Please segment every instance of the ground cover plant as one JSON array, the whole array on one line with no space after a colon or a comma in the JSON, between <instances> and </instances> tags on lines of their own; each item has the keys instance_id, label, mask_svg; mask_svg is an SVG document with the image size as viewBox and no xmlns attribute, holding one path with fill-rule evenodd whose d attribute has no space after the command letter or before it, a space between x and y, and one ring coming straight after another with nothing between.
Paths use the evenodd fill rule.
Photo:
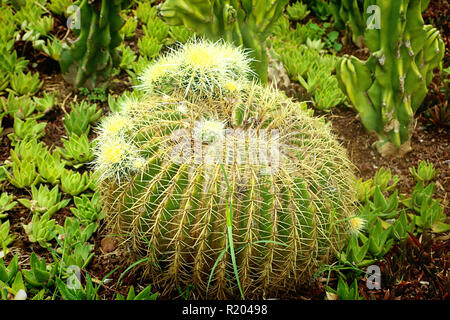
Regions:
<instances>
[{"instance_id":1,"label":"ground cover plant","mask_svg":"<svg viewBox=\"0 0 450 320\"><path fill-rule=\"evenodd\" d=\"M448 271L450 223L448 205L450 187L448 2L419 0L311 1L254 1L90 1L54 0L0 1L0 300L65 300L250 299L311 299L318 300L405 299L449 299L450 279Z\"/></svg>"}]
</instances>

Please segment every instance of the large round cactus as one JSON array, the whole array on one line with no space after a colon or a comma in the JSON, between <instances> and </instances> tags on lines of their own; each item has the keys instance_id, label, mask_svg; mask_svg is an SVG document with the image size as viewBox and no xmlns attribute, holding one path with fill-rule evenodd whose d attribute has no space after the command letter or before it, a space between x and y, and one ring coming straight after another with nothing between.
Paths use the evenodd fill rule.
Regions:
<instances>
[{"instance_id":1,"label":"large round cactus","mask_svg":"<svg viewBox=\"0 0 450 320\"><path fill-rule=\"evenodd\" d=\"M99 185L106 206L107 218L115 233L121 235L123 245L130 250L135 261L147 257L146 274L164 294L193 283L196 298L228 298L239 296L238 284L246 298L269 297L288 291L309 280L319 263L326 262L346 237L354 207L353 168L344 150L335 139L322 119L313 118L303 104L295 103L276 90L231 77L236 86L227 88L228 79L215 79L215 87L204 87L201 95L194 100L195 92L179 95L183 80L175 77L188 77L186 72L176 72L168 71L174 80L167 82L163 94L155 94L153 83L143 83L149 94L138 100L128 100L121 111L106 118L100 126L96 153L96 169L101 177ZM244 60L222 65L227 70L217 70L217 76L236 74L236 65L245 65L245 55ZM202 42L188 45L189 50L217 50L217 44ZM181 54L175 53L161 59L149 68L157 69L175 57L182 60L187 58ZM221 44L220 49L230 50L227 54L240 54L239 50ZM148 71L143 80L154 79ZM191 85L202 76L192 77Z\"/></svg>"}]
</instances>

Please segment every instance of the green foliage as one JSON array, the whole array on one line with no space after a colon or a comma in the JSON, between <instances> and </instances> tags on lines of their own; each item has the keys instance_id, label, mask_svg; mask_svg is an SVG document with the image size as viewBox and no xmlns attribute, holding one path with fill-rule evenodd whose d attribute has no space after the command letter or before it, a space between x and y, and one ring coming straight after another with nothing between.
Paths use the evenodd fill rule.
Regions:
<instances>
[{"instance_id":1,"label":"green foliage","mask_svg":"<svg viewBox=\"0 0 450 320\"><path fill-rule=\"evenodd\" d=\"M55 238L59 234L63 231L61 226L57 224L55 220L50 220L50 212L47 212L41 216L37 213L33 214L31 222L23 226L25 231L28 236L30 242L38 242L41 247L48 247L49 243L48 242Z\"/></svg>"},{"instance_id":2,"label":"green foliage","mask_svg":"<svg viewBox=\"0 0 450 320\"><path fill-rule=\"evenodd\" d=\"M186 28L183 24L182 26L170 26L169 29L169 34L171 38L175 41L180 43L184 43L188 42L189 39L195 36L195 33Z\"/></svg>"},{"instance_id":3,"label":"green foliage","mask_svg":"<svg viewBox=\"0 0 450 320\"><path fill-rule=\"evenodd\" d=\"M150 37L155 39L160 43L164 43L165 39L168 37L169 33L169 27L165 22L158 18L150 18L147 23L143 28L144 34L146 37Z\"/></svg>"},{"instance_id":4,"label":"green foliage","mask_svg":"<svg viewBox=\"0 0 450 320\"><path fill-rule=\"evenodd\" d=\"M62 191L71 195L75 196L88 189L90 184L88 172L81 174L79 172L75 172L71 170L67 171L61 175L61 185Z\"/></svg>"},{"instance_id":5,"label":"green foliage","mask_svg":"<svg viewBox=\"0 0 450 320\"><path fill-rule=\"evenodd\" d=\"M402 203L410 209L419 214L419 215L410 214L409 216L419 227L436 233L445 232L450 230L450 225L445 223L446 221L446 216L441 205L440 205L438 200L433 200L432 197L436 186L432 183L425 187L424 182L419 180L414 189L411 198L406 198L402 199Z\"/></svg>"},{"instance_id":6,"label":"green foliage","mask_svg":"<svg viewBox=\"0 0 450 320\"><path fill-rule=\"evenodd\" d=\"M312 49L319 52L322 52L325 44L323 43L321 39L313 40L312 41L309 37L306 41L306 46L310 49Z\"/></svg>"},{"instance_id":7,"label":"green foliage","mask_svg":"<svg viewBox=\"0 0 450 320\"><path fill-rule=\"evenodd\" d=\"M45 151L44 153L38 154L37 163L37 168L42 181L55 185L59 184L59 180L64 171L64 166L65 168L66 162L61 160L61 156L60 151L56 150L52 153Z\"/></svg>"},{"instance_id":8,"label":"green foliage","mask_svg":"<svg viewBox=\"0 0 450 320\"><path fill-rule=\"evenodd\" d=\"M410 173L412 174L414 178L417 182L419 181L428 182L432 180L435 176L436 175L436 171L432 163L429 163L425 161L421 161L418 166L417 170L413 167L409 168Z\"/></svg>"},{"instance_id":9,"label":"green foliage","mask_svg":"<svg viewBox=\"0 0 450 320\"><path fill-rule=\"evenodd\" d=\"M16 201L12 201L14 200L14 196L13 195L9 195L7 192L3 192L0 197L0 219L6 218L7 216L7 211L9 211L13 209L16 205L17 203Z\"/></svg>"},{"instance_id":10,"label":"green foliage","mask_svg":"<svg viewBox=\"0 0 450 320\"><path fill-rule=\"evenodd\" d=\"M127 39L132 38L136 35L135 33L136 27L137 29L138 22L137 18L133 16L131 16L127 18L126 21L123 26L120 30L120 32L126 40Z\"/></svg>"},{"instance_id":11,"label":"green foliage","mask_svg":"<svg viewBox=\"0 0 450 320\"><path fill-rule=\"evenodd\" d=\"M159 53L162 48L162 46L157 38L152 37L154 36L145 35L145 36L138 40L138 44L140 51L140 53L144 55L148 58L151 59L156 57Z\"/></svg>"},{"instance_id":12,"label":"green foliage","mask_svg":"<svg viewBox=\"0 0 450 320\"><path fill-rule=\"evenodd\" d=\"M41 98L37 97L33 97L33 99L36 105L36 110L41 113L45 114L49 112L54 106L58 104L58 100L57 96L53 93L50 93L44 92L42 97Z\"/></svg>"},{"instance_id":13,"label":"green foliage","mask_svg":"<svg viewBox=\"0 0 450 320\"><path fill-rule=\"evenodd\" d=\"M69 136L75 135L80 136L84 134L89 134L90 128L90 124L95 122L101 117L102 113L101 109L97 110L97 104L89 104L84 101L80 102L82 103L71 104L71 109L70 114L66 114L64 118L64 124L66 131Z\"/></svg>"},{"instance_id":14,"label":"green foliage","mask_svg":"<svg viewBox=\"0 0 450 320\"><path fill-rule=\"evenodd\" d=\"M101 212L102 206L100 199L99 193L97 192L90 198L83 194L81 198L79 197L74 197L75 208L71 208L72 213L80 220L83 225L88 225L97 222L99 218L102 218Z\"/></svg>"},{"instance_id":15,"label":"green foliage","mask_svg":"<svg viewBox=\"0 0 450 320\"><path fill-rule=\"evenodd\" d=\"M399 217L397 218L392 226L392 235L396 241L397 241L401 242L405 240L409 237L409 233L413 232L415 227L415 223L414 221L408 222L407 213L403 210Z\"/></svg>"},{"instance_id":16,"label":"green foliage","mask_svg":"<svg viewBox=\"0 0 450 320\"><path fill-rule=\"evenodd\" d=\"M8 52L2 55L2 59L0 59L0 70L6 74L9 78L13 75L17 74L21 75L29 63L29 61L22 57L18 58L16 50L11 53ZM27 90L27 84L20 84L19 82L18 87L26 87L22 90ZM15 41L10 42L11 49L13 46ZM17 76L16 81L17 83Z\"/></svg>"},{"instance_id":17,"label":"green foliage","mask_svg":"<svg viewBox=\"0 0 450 320\"><path fill-rule=\"evenodd\" d=\"M301 1L297 1L297 2L293 4L286 7L286 11L290 19L291 20L296 21L300 21L307 17L308 16L310 12L308 9L307 5L303 4L303 2Z\"/></svg>"},{"instance_id":18,"label":"green foliage","mask_svg":"<svg viewBox=\"0 0 450 320\"><path fill-rule=\"evenodd\" d=\"M113 1L99 0L90 1L86 0L82 0L79 4L80 14L79 20L80 28L77 32L78 40L73 43L70 47L64 43L59 62L63 76L66 80L77 88L86 87L92 89L99 86L100 84L107 83L114 68L120 64L120 56L117 48L122 41L120 31L124 23L124 21L120 14L121 10L127 7L131 2L124 0Z\"/></svg>"},{"instance_id":19,"label":"green foliage","mask_svg":"<svg viewBox=\"0 0 450 320\"><path fill-rule=\"evenodd\" d=\"M59 61L61 52L63 47L61 41L55 38L51 40L49 39L46 40L40 39L33 41L33 47L37 50L41 51L51 58L56 61Z\"/></svg>"},{"instance_id":20,"label":"green foliage","mask_svg":"<svg viewBox=\"0 0 450 320\"><path fill-rule=\"evenodd\" d=\"M393 190L398 183L399 179L398 175L392 175L390 169L385 169L387 168L381 167L375 174L373 179L374 185L379 187L381 192L387 192Z\"/></svg>"},{"instance_id":21,"label":"green foliage","mask_svg":"<svg viewBox=\"0 0 450 320\"><path fill-rule=\"evenodd\" d=\"M97 294L98 288L101 286L99 285L95 288L89 275L90 274L86 274L86 284L84 288L76 277L74 278L75 284L70 284L74 287L69 286L57 277L56 281L56 286L61 295L64 300L98 300L99 298Z\"/></svg>"},{"instance_id":22,"label":"green foliage","mask_svg":"<svg viewBox=\"0 0 450 320\"><path fill-rule=\"evenodd\" d=\"M140 1L138 6L134 12L135 15L144 25L148 23L149 20L156 17L157 12L156 8L152 5L154 1Z\"/></svg>"},{"instance_id":23,"label":"green foliage","mask_svg":"<svg viewBox=\"0 0 450 320\"><path fill-rule=\"evenodd\" d=\"M0 300L7 300L9 294L13 296L15 300L25 300L26 298L25 286L23 280L22 274L19 269L18 257L16 254L12 259L7 268L5 265L3 259L0 259Z\"/></svg>"},{"instance_id":24,"label":"green foliage","mask_svg":"<svg viewBox=\"0 0 450 320\"><path fill-rule=\"evenodd\" d=\"M30 257L30 270L22 270L26 282L34 287L51 287L54 283L56 272L56 265L47 265L45 258L39 259L35 253L33 252Z\"/></svg>"},{"instance_id":25,"label":"green foliage","mask_svg":"<svg viewBox=\"0 0 450 320\"><path fill-rule=\"evenodd\" d=\"M221 39L234 44L251 50L252 63L252 67L263 84L267 82L267 76L268 62L265 43L267 37L270 33L272 27L281 15L288 0L266 1L258 0L229 2L224 0L216 1L169 0L158 6L159 12L163 19L171 25L183 25L197 34L205 37L213 41Z\"/></svg>"},{"instance_id":26,"label":"green foliage","mask_svg":"<svg viewBox=\"0 0 450 320\"><path fill-rule=\"evenodd\" d=\"M151 294L151 286L148 286L144 289L138 294L136 295L135 291L134 286L131 286L125 299L120 293L117 293L116 298L116 300L156 300L158 295L158 293Z\"/></svg>"},{"instance_id":27,"label":"green foliage","mask_svg":"<svg viewBox=\"0 0 450 320\"><path fill-rule=\"evenodd\" d=\"M316 17L323 21L325 21L329 19L330 13L331 15L329 5L327 0L307 0L308 5L311 9Z\"/></svg>"},{"instance_id":28,"label":"green foliage","mask_svg":"<svg viewBox=\"0 0 450 320\"><path fill-rule=\"evenodd\" d=\"M61 248L57 248L59 253L63 253L63 249L70 249L75 247L79 243L83 244L87 243L97 229L98 225L96 223L92 223L84 227L79 219L72 217L70 217L65 219L64 225L62 231L63 229L63 244Z\"/></svg>"},{"instance_id":29,"label":"green foliage","mask_svg":"<svg viewBox=\"0 0 450 320\"><path fill-rule=\"evenodd\" d=\"M361 246L359 245L359 241L357 237L351 237L346 247L345 251L340 251L337 255L339 262L345 266L349 266L358 268L362 268L372 264L377 260L368 258L368 252L370 243L367 241Z\"/></svg>"},{"instance_id":30,"label":"green foliage","mask_svg":"<svg viewBox=\"0 0 450 320\"><path fill-rule=\"evenodd\" d=\"M358 112L365 127L370 132L374 132L378 135L377 149L384 157L400 157L411 150L410 139L413 128L413 121L414 114L427 94L427 88L433 78L433 70L438 66L444 55L444 44L437 30L430 25L424 25L421 15L421 0L387 2L381 0L370 2L380 7L380 23L385 26L379 29L373 28L365 30L365 41L371 53L370 58L364 62L355 57L344 57L338 66L337 71L341 86L354 107ZM364 18L368 18L368 14L364 14Z\"/></svg>"},{"instance_id":31,"label":"green foliage","mask_svg":"<svg viewBox=\"0 0 450 320\"><path fill-rule=\"evenodd\" d=\"M54 24L54 22L53 17L49 16L43 16L45 17L40 17L32 22L27 21L22 23L21 28L28 31L30 34L37 33L36 37L48 35L53 28ZM27 37L25 34L24 36L25 40Z\"/></svg>"},{"instance_id":32,"label":"green foliage","mask_svg":"<svg viewBox=\"0 0 450 320\"><path fill-rule=\"evenodd\" d=\"M38 142L35 138L30 140L24 140L17 143L14 148L11 152L11 157L14 162L18 160L26 162L32 162L36 163L36 162L39 157L47 152L47 148L42 141Z\"/></svg>"},{"instance_id":33,"label":"green foliage","mask_svg":"<svg viewBox=\"0 0 450 320\"><path fill-rule=\"evenodd\" d=\"M84 95L88 98L88 100L92 102L97 101L105 102L106 100L106 89L103 85L102 87L98 87L94 88L91 91L89 88L85 88L83 87L79 88L79 92ZM82 104L85 102L83 101L80 103Z\"/></svg>"},{"instance_id":34,"label":"green foliage","mask_svg":"<svg viewBox=\"0 0 450 320\"><path fill-rule=\"evenodd\" d=\"M23 120L32 116L34 111L36 110L36 105L30 97L26 96L22 96L18 97L13 93L9 93L7 101L4 97L0 98L0 103L2 108L5 113L11 117L14 117ZM35 115L34 118L38 118L41 116Z\"/></svg>"},{"instance_id":35,"label":"green foliage","mask_svg":"<svg viewBox=\"0 0 450 320\"><path fill-rule=\"evenodd\" d=\"M450 230L450 225L445 223L448 217L444 214L442 206L440 206L439 201L435 200L427 199L427 201L422 202L419 213L421 215L415 217L415 223L420 227L424 229L428 229L432 231L437 233L444 232Z\"/></svg>"},{"instance_id":36,"label":"green foliage","mask_svg":"<svg viewBox=\"0 0 450 320\"><path fill-rule=\"evenodd\" d=\"M369 252L374 256L378 258L382 258L391 248L394 240L390 237L391 231L391 227L383 229L381 220L377 220L377 223L369 231L369 236L365 240L369 242Z\"/></svg>"},{"instance_id":37,"label":"green foliage","mask_svg":"<svg viewBox=\"0 0 450 320\"><path fill-rule=\"evenodd\" d=\"M46 185L40 185L39 190L35 186L31 186L32 199L19 199L18 201L30 210L31 212L41 214L46 213L50 216L64 207L67 206L70 201L70 199L61 200L61 195L57 186L50 190L48 188Z\"/></svg>"},{"instance_id":38,"label":"green foliage","mask_svg":"<svg viewBox=\"0 0 450 320\"><path fill-rule=\"evenodd\" d=\"M67 162L68 164L77 168L86 163L94 159L93 148L93 143L90 143L86 134L84 133L79 136L75 134L69 136L68 140L62 138L62 142L64 146L64 149L58 148L61 154Z\"/></svg>"},{"instance_id":39,"label":"green foliage","mask_svg":"<svg viewBox=\"0 0 450 320\"><path fill-rule=\"evenodd\" d=\"M10 261L8 266L6 267L4 259L0 259L0 281L3 283L7 285L12 283L16 276L19 271L19 266L17 253Z\"/></svg>"},{"instance_id":40,"label":"green foliage","mask_svg":"<svg viewBox=\"0 0 450 320\"><path fill-rule=\"evenodd\" d=\"M84 270L87 266L94 256L94 252L91 252L95 245L84 243L77 243L71 248L64 248L62 256L62 260L66 266L77 266Z\"/></svg>"},{"instance_id":41,"label":"green foliage","mask_svg":"<svg viewBox=\"0 0 450 320\"><path fill-rule=\"evenodd\" d=\"M138 101L140 94L136 91L127 91L116 97L112 96L114 95L109 95L108 98L108 104L111 112L114 113L118 113L129 106L130 105L134 103L132 102Z\"/></svg>"},{"instance_id":42,"label":"green foliage","mask_svg":"<svg viewBox=\"0 0 450 320\"><path fill-rule=\"evenodd\" d=\"M25 73L21 72L11 74L10 83L12 92L18 95L24 95L28 94L33 95L43 86L43 82L39 81L39 73L30 74L32 72Z\"/></svg>"},{"instance_id":43,"label":"green foliage","mask_svg":"<svg viewBox=\"0 0 450 320\"><path fill-rule=\"evenodd\" d=\"M355 278L350 287L347 283L342 277L338 277L338 283L337 290L333 290L332 288L327 287L327 291L337 295L337 299L340 300L363 300L363 297L360 296L358 290L358 286L357 281Z\"/></svg>"},{"instance_id":44,"label":"green foliage","mask_svg":"<svg viewBox=\"0 0 450 320\"><path fill-rule=\"evenodd\" d=\"M8 219L7 221L2 223L0 220L0 249L1 247L3 253L5 254L6 252L6 247L11 244L14 240L15 236L10 234L10 223Z\"/></svg>"},{"instance_id":45,"label":"green foliage","mask_svg":"<svg viewBox=\"0 0 450 320\"><path fill-rule=\"evenodd\" d=\"M316 108L322 110L328 110L345 101L346 97L341 90L337 78L331 73L333 73L339 60L336 56L320 53L319 50L302 45L299 47L276 40L273 40L272 43L276 52L279 56L291 78L298 81L307 91L313 98ZM306 41L311 42L309 38Z\"/></svg>"},{"instance_id":46,"label":"green foliage","mask_svg":"<svg viewBox=\"0 0 450 320\"><path fill-rule=\"evenodd\" d=\"M73 0L51 0L47 3L46 7L52 12L57 15L62 16L67 16L68 13L67 10L69 6L73 5Z\"/></svg>"},{"instance_id":47,"label":"green foliage","mask_svg":"<svg viewBox=\"0 0 450 320\"><path fill-rule=\"evenodd\" d=\"M131 79L131 81L134 85L138 85L140 82L138 78L138 74L139 76L150 64L150 59L145 56L139 56L138 60L127 69L126 71L129 75Z\"/></svg>"},{"instance_id":48,"label":"green foliage","mask_svg":"<svg viewBox=\"0 0 450 320\"><path fill-rule=\"evenodd\" d=\"M126 69L132 68L136 60L136 56L134 52L129 46L125 46L123 43L121 46L119 46L118 50L120 50L122 54L122 58L120 64L120 68L123 69L128 70Z\"/></svg>"},{"instance_id":49,"label":"green foliage","mask_svg":"<svg viewBox=\"0 0 450 320\"><path fill-rule=\"evenodd\" d=\"M7 135L10 140L12 145L14 146L20 141L27 141L33 139L39 139L45 135L44 130L47 124L46 122L42 122L38 123L35 118L31 118L23 121L18 118L14 118L14 126L13 124L14 132Z\"/></svg>"},{"instance_id":50,"label":"green foliage","mask_svg":"<svg viewBox=\"0 0 450 320\"><path fill-rule=\"evenodd\" d=\"M20 160L14 150L10 150L11 154L12 162L11 166L12 168L12 174L4 167L2 167L8 179L11 184L18 188L24 188L29 187L38 183L39 179L38 173L36 171L36 166L34 162L28 161L25 159Z\"/></svg>"}]
</instances>

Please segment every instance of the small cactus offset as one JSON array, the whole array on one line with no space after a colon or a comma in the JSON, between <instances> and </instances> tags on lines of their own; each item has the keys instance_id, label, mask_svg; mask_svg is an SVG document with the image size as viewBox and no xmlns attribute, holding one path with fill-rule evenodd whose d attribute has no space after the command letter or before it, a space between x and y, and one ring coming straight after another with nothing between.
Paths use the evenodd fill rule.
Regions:
<instances>
[{"instance_id":1,"label":"small cactus offset","mask_svg":"<svg viewBox=\"0 0 450 320\"><path fill-rule=\"evenodd\" d=\"M281 15L288 0L243 0L237 1L221 0L217 1L207 0L168 0L161 4L158 8L159 13L165 21L172 25L184 25L189 29L205 37L214 41L221 39L233 44L250 50L252 59L251 65L256 74L257 78L263 83L267 83L268 61L265 42L270 33L272 27Z\"/></svg>"},{"instance_id":2,"label":"small cactus offset","mask_svg":"<svg viewBox=\"0 0 450 320\"><path fill-rule=\"evenodd\" d=\"M252 73L250 65L251 60L245 51L234 47L223 41L212 42L205 40L198 40L194 39L182 46L178 50L161 57L147 67L140 77L141 83L140 88L148 94L157 95L174 95L192 102L202 100L220 100L228 93L233 93L249 83Z\"/></svg>"},{"instance_id":3,"label":"small cactus offset","mask_svg":"<svg viewBox=\"0 0 450 320\"><path fill-rule=\"evenodd\" d=\"M82 87L93 88L100 84L107 81L111 73L113 67L120 64L120 55L116 48L122 43L122 38L119 31L125 22L120 13L121 10L129 6L131 2L128 0L82 0L78 2L79 9L76 23L79 24L78 39L70 46L64 45L60 58L60 63L62 74L66 81L78 88Z\"/></svg>"},{"instance_id":4,"label":"small cactus offset","mask_svg":"<svg viewBox=\"0 0 450 320\"><path fill-rule=\"evenodd\" d=\"M323 120L312 116L303 103L295 103L276 90L244 80L233 90L233 94L212 99L207 94L197 99L184 99L183 87L155 94L147 69L141 88L149 92L141 98L124 100L121 110L107 117L100 125L96 146L95 169L100 178L97 184L105 206L106 218L115 233L121 236L123 245L132 252L133 262L147 257L146 274L164 295L193 284L196 298L237 298L240 287L245 298L274 297L309 281L321 262L327 262L340 247L351 229L349 219L353 216L355 196L353 166ZM186 59L183 55L206 50L240 50L204 41L199 41L180 48L171 58ZM218 76L235 73L235 64L223 64ZM175 72L171 76L175 84L195 83L183 81L184 74ZM226 82L215 80L221 91L227 92ZM168 58L163 57L151 67L164 66ZM218 88L204 87L212 92L217 92ZM241 61L234 62L245 66L245 59ZM204 60L194 60L201 66ZM202 90L189 93L193 96Z\"/></svg>"},{"instance_id":5,"label":"small cactus offset","mask_svg":"<svg viewBox=\"0 0 450 320\"><path fill-rule=\"evenodd\" d=\"M336 69L340 79L342 88L361 117L362 122L368 131L375 132L379 140L376 144L379 152L386 157L399 157L411 150L410 141L414 114L427 94L427 88L433 78L433 70L438 66L444 55L445 49L438 30L429 25L425 25L422 18L423 4L420 0L404 0L400 1L378 0L366 1L366 5L377 5L380 9L380 28L366 29L365 36L365 41L371 53L370 58L364 62L355 57L344 57Z\"/></svg>"}]
</instances>

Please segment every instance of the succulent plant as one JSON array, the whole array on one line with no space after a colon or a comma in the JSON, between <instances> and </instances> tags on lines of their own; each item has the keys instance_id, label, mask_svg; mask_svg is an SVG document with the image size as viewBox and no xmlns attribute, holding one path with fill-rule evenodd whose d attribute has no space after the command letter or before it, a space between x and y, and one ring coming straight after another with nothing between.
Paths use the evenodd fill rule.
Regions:
<instances>
[{"instance_id":1,"label":"succulent plant","mask_svg":"<svg viewBox=\"0 0 450 320\"><path fill-rule=\"evenodd\" d=\"M308 9L307 5L303 4L303 2L299 1L295 3L286 7L286 11L290 19L296 21L300 21L307 17L310 12Z\"/></svg>"},{"instance_id":2,"label":"succulent plant","mask_svg":"<svg viewBox=\"0 0 450 320\"><path fill-rule=\"evenodd\" d=\"M60 178L63 173L66 162L61 160L61 156L60 151L56 150L51 153L49 151L45 151L42 153L37 155L37 168L42 181L49 183L53 185L58 185Z\"/></svg>"},{"instance_id":3,"label":"succulent plant","mask_svg":"<svg viewBox=\"0 0 450 320\"><path fill-rule=\"evenodd\" d=\"M138 40L138 45L141 53L147 57L149 58L153 58L157 56L162 48L162 45L160 44L158 39L147 35Z\"/></svg>"},{"instance_id":4,"label":"succulent plant","mask_svg":"<svg viewBox=\"0 0 450 320\"><path fill-rule=\"evenodd\" d=\"M414 124L414 114L424 99L433 76L433 70L440 64L445 52L445 47L438 30L429 25L424 25L421 14L424 3L420 0L397 1L377 0L370 3L380 7L380 29L367 29L365 33L365 41L371 53L370 58L366 61L362 61L355 57L344 57L338 65L337 71L342 89L360 115L362 123L369 132L374 132L378 138L376 145L379 152L386 157L400 157L411 150L410 139Z\"/></svg>"},{"instance_id":5,"label":"succulent plant","mask_svg":"<svg viewBox=\"0 0 450 320\"><path fill-rule=\"evenodd\" d=\"M24 224L23 227L25 231L28 236L30 242L37 242L43 247L48 247L48 242L57 237L57 235L62 233L62 227L57 224L55 220L50 220L50 214L51 213L47 212L42 215L36 214L38 213L33 214L32 220L28 224Z\"/></svg>"},{"instance_id":6,"label":"succulent plant","mask_svg":"<svg viewBox=\"0 0 450 320\"><path fill-rule=\"evenodd\" d=\"M79 172L75 172L71 170L66 170L66 172L61 175L61 187L62 191L71 195L75 196L81 193L89 188L90 184L89 176L87 172L80 174Z\"/></svg>"},{"instance_id":7,"label":"succulent plant","mask_svg":"<svg viewBox=\"0 0 450 320\"><path fill-rule=\"evenodd\" d=\"M232 79L236 85L232 96L223 95L210 99L213 92L229 90L221 77L236 74L236 66L246 65L245 56L234 53L235 60L215 67L215 74L200 73L190 81L183 81L184 72L170 73L171 82L166 82L169 89L158 95L154 91L154 76L162 74L147 70L142 78L143 86L150 94L135 100L130 99L119 112L105 118L99 127L96 148L95 171L99 177L97 187L101 195L107 221L132 255L133 261L147 258L145 273L163 293L194 283L198 297L228 298L236 296L239 287L245 297L269 296L288 291L309 280L320 262L329 260L347 236L349 230L348 219L353 216L355 198L353 168L345 153L322 119L314 118L304 104L295 103L276 90L247 81L243 71L240 78ZM216 52L213 58L236 52L229 46L205 41L184 46L170 57L164 57L150 68L158 68L172 57L204 65L205 59L188 60L193 57L205 57L205 53ZM214 87L191 90L206 76L214 83ZM185 91L191 99L185 100ZM211 59L206 66L214 65Z\"/></svg>"},{"instance_id":8,"label":"succulent plant","mask_svg":"<svg viewBox=\"0 0 450 320\"><path fill-rule=\"evenodd\" d=\"M7 217L7 213L5 212L12 210L18 202L14 201L14 196L12 195L8 195L8 193L4 192L5 193L1 193L0 200L0 219L6 218Z\"/></svg>"},{"instance_id":9,"label":"succulent plant","mask_svg":"<svg viewBox=\"0 0 450 320\"><path fill-rule=\"evenodd\" d=\"M50 216L62 208L68 205L71 199L65 199L61 200L61 196L62 196L59 192L58 186L55 186L53 189L49 190L47 186L41 184L38 190L35 186L31 186L32 195L32 199L19 199L18 201L26 207L32 212L42 214L47 212Z\"/></svg>"},{"instance_id":10,"label":"succulent plant","mask_svg":"<svg viewBox=\"0 0 450 320\"><path fill-rule=\"evenodd\" d=\"M7 135L10 140L12 145L14 146L21 141L28 141L34 139L38 140L45 135L44 131L47 124L46 122L42 122L38 123L35 119L31 118L23 121L18 118L14 118L14 123L13 127L15 131Z\"/></svg>"},{"instance_id":11,"label":"succulent plant","mask_svg":"<svg viewBox=\"0 0 450 320\"><path fill-rule=\"evenodd\" d=\"M129 0L110 1L104 0L82 0L79 5L80 14L79 21L80 27L77 33L78 39L70 46L65 44L60 55L59 63L65 80L72 84L77 88L84 87L93 88L102 83L107 82L113 68L120 64L120 56L117 48L122 41L120 30L125 22L119 12L131 4Z\"/></svg>"},{"instance_id":12,"label":"succulent plant","mask_svg":"<svg viewBox=\"0 0 450 320\"><path fill-rule=\"evenodd\" d=\"M120 31L123 36L127 39L129 38L133 38L135 35L135 31L137 27L138 23L137 18L132 16L130 17L128 17L126 21Z\"/></svg>"}]
</instances>

